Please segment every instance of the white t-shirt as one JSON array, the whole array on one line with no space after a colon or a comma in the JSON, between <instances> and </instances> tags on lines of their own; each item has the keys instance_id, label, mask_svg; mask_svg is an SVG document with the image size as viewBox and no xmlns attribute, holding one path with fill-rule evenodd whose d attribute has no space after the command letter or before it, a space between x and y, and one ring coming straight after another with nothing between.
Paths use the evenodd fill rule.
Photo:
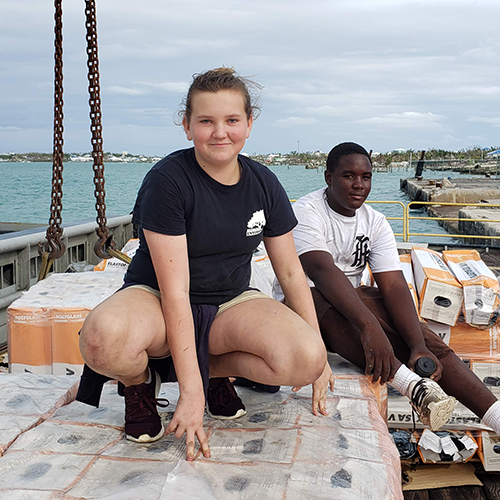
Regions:
<instances>
[{"instance_id":1,"label":"white t-shirt","mask_svg":"<svg viewBox=\"0 0 500 500\"><path fill-rule=\"evenodd\" d=\"M323 188L302 197L292 205L299 224L293 229L293 234L297 252L299 256L310 251L325 251L331 254L337 267L344 272L355 288L361 284L361 275L367 263L373 273L401 270L401 267L394 234L384 215L365 204L358 209L353 217L349 217L339 214L330 208L326 200L325 189ZM283 300L283 294L276 279L273 286L274 297L278 300ZM309 285L314 286L313 282L308 278Z\"/></svg>"}]
</instances>

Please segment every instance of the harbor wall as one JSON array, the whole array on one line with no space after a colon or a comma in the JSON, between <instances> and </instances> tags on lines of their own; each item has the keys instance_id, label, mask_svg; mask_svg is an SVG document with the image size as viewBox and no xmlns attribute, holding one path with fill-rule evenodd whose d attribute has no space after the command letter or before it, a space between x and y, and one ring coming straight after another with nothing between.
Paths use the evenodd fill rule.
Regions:
<instances>
[{"instance_id":1,"label":"harbor wall","mask_svg":"<svg viewBox=\"0 0 500 500\"><path fill-rule=\"evenodd\" d=\"M484 238L490 236L500 237L500 218L500 208L493 206L489 208L488 205L500 205L500 179L423 179L412 178L400 180L400 187L412 201L417 202L433 203L433 205L413 205L409 208L418 208L425 207L430 217L457 219L437 222L452 234L473 235L481 236L481 238L463 238L464 244L471 245L500 247L500 240ZM467 207L466 204L484 204L484 207ZM441 203L453 203L457 206L439 205Z\"/></svg>"}]
</instances>

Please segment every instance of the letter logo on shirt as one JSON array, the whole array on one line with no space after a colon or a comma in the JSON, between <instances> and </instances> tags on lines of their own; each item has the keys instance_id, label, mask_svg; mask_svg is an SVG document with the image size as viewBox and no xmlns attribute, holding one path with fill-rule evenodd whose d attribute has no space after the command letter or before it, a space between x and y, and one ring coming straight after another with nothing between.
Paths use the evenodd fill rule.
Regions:
<instances>
[{"instance_id":1,"label":"letter logo on shirt","mask_svg":"<svg viewBox=\"0 0 500 500\"><path fill-rule=\"evenodd\" d=\"M364 268L366 265L368 257L370 253L370 250L368 246L369 237L361 235L356 237L356 245L354 253L353 251L354 258L354 262L350 267L360 268Z\"/></svg>"},{"instance_id":2,"label":"letter logo on shirt","mask_svg":"<svg viewBox=\"0 0 500 500\"><path fill-rule=\"evenodd\" d=\"M253 213L252 217L250 219L247 224L246 236L254 236L259 234L263 231L266 221L263 208Z\"/></svg>"}]
</instances>

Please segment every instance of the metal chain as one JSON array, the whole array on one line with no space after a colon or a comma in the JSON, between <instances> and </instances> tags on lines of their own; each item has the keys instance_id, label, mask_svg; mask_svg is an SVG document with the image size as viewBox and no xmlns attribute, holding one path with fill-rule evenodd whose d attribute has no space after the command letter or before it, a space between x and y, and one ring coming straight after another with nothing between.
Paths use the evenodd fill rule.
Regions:
<instances>
[{"instance_id":1,"label":"metal chain","mask_svg":"<svg viewBox=\"0 0 500 500\"><path fill-rule=\"evenodd\" d=\"M51 202L49 225L46 232L47 243L39 245L39 252L43 257L44 264L40 272L39 279L44 279L48 273L54 259L61 257L66 250L65 245L61 240L63 229L61 228L62 218L61 214L62 210L63 158L63 85L62 8L62 0L55 0L55 31L55 45L54 94L54 123L53 146L53 168Z\"/></svg>"},{"instance_id":2,"label":"metal chain","mask_svg":"<svg viewBox=\"0 0 500 500\"><path fill-rule=\"evenodd\" d=\"M96 13L94 0L85 0L86 27L87 31L87 50L88 82L90 114L93 152L92 153L93 159L94 181L95 188L94 191L96 202L95 206L97 213L96 219L98 226L96 230L99 240L94 248L98 256L106 259L106 255L102 250L102 246L109 236L109 231L107 224L105 198L105 187L102 142L101 106L99 76L99 65L98 56L97 33Z\"/></svg>"}]
</instances>

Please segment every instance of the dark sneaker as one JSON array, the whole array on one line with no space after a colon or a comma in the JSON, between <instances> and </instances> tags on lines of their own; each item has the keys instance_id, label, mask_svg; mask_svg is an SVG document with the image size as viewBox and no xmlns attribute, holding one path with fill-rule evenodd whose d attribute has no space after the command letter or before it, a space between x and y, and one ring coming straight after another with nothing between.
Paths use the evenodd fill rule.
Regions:
<instances>
[{"instance_id":1,"label":"dark sneaker","mask_svg":"<svg viewBox=\"0 0 500 500\"><path fill-rule=\"evenodd\" d=\"M236 377L234 381L233 380L233 385L236 386L248 387L261 392L274 393L278 392L280 390L280 386L276 386L258 383L259 382L254 382L245 378L241 377Z\"/></svg>"},{"instance_id":2,"label":"dark sneaker","mask_svg":"<svg viewBox=\"0 0 500 500\"><path fill-rule=\"evenodd\" d=\"M161 438L164 433L164 428L160 417L157 410L157 405L165 408L169 404L167 400L163 399L157 399L161 385L161 380L159 375L153 370L151 370L152 380L149 384L145 383L124 388L125 404L125 430L126 438L132 441L140 443L146 443L153 442Z\"/></svg>"},{"instance_id":3,"label":"dark sneaker","mask_svg":"<svg viewBox=\"0 0 500 500\"><path fill-rule=\"evenodd\" d=\"M237 394L232 384L228 378L211 378L209 381L209 385L207 397L207 412L214 418L222 420L236 419L246 414L245 406Z\"/></svg>"},{"instance_id":4,"label":"dark sneaker","mask_svg":"<svg viewBox=\"0 0 500 500\"><path fill-rule=\"evenodd\" d=\"M423 378L410 384L410 395L411 393L410 403L418 415L422 423L429 426L433 431L439 429L446 424L457 404L457 402L455 398L446 394L436 382L427 378Z\"/></svg>"}]
</instances>

